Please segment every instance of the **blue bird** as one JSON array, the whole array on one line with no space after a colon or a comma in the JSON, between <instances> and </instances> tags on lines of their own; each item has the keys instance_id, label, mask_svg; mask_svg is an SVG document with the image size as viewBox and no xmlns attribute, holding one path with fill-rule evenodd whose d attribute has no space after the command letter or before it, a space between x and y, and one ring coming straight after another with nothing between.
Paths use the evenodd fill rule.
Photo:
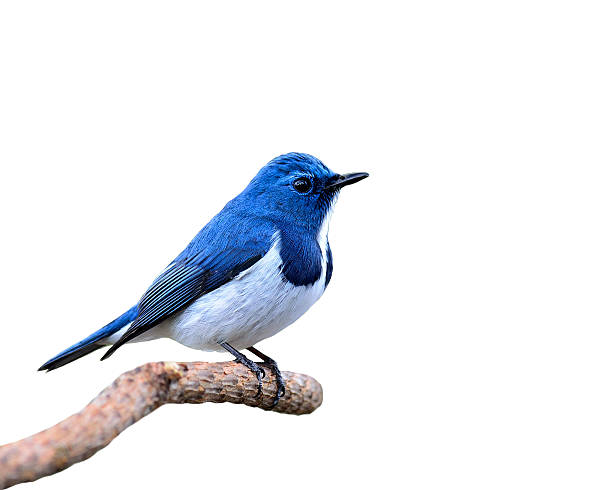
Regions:
<instances>
[{"instance_id":1,"label":"blue bird","mask_svg":"<svg viewBox=\"0 0 612 490\"><path fill-rule=\"evenodd\" d=\"M106 359L125 343L168 337L192 348L207 351L228 351L257 375L260 395L262 387L263 369L239 351L246 349L255 355L274 373L277 383L275 405L285 392L285 385L276 362L255 348L255 344L277 333L298 319L321 297L331 278L333 266L328 237L329 222L340 188L368 177L368 173L335 174L318 159L308 154L288 153L272 160L263 167L243 191L228 203L194 238L154 281L137 304L110 323L43 364L38 370L54 370L107 345L112 345L101 359Z\"/></svg>"}]
</instances>

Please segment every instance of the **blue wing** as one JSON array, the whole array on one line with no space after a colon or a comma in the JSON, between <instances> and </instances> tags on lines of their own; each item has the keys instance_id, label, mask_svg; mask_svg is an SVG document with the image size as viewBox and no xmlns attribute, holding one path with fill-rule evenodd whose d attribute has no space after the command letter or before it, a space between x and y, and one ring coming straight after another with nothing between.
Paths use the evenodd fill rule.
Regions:
<instances>
[{"instance_id":1,"label":"blue wing","mask_svg":"<svg viewBox=\"0 0 612 490\"><path fill-rule=\"evenodd\" d=\"M213 219L194 239L188 246L149 287L137 305L138 315L124 334L106 353L101 359L106 359L121 346L184 309L198 298L222 286L253 265L264 256L270 247L274 230L272 226L254 217L237 217L231 213L222 212Z\"/></svg>"}]
</instances>

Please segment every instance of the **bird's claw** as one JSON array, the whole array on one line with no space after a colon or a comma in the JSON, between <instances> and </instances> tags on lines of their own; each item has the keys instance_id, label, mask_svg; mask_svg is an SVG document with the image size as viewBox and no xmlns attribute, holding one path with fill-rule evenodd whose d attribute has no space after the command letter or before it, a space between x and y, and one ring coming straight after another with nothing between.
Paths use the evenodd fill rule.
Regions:
<instances>
[{"instance_id":1,"label":"bird's claw","mask_svg":"<svg viewBox=\"0 0 612 490\"><path fill-rule=\"evenodd\" d=\"M236 361L242 364L255 374L258 384L258 389L255 397L260 398L263 394L263 385L262 380L267 375L263 367L268 367L276 378L276 383L277 389L272 404L268 409L274 409L286 392L286 385L281 373L276 362L253 347L247 349L252 352L264 361L258 364L248 358L226 342L221 342L220 345L231 353L236 357Z\"/></svg>"},{"instance_id":2,"label":"bird's claw","mask_svg":"<svg viewBox=\"0 0 612 490\"><path fill-rule=\"evenodd\" d=\"M285 395L286 391L285 384L284 380L280 374L280 370L277 376L277 391L275 397L273 401L272 408L274 408L279 402L281 398Z\"/></svg>"},{"instance_id":3,"label":"bird's claw","mask_svg":"<svg viewBox=\"0 0 612 490\"><path fill-rule=\"evenodd\" d=\"M266 375L265 370L253 361L245 357L237 357L235 361L240 363L246 366L256 376L258 385L257 392L255 396L256 398L260 398L263 394L263 382L262 382Z\"/></svg>"},{"instance_id":4,"label":"bird's claw","mask_svg":"<svg viewBox=\"0 0 612 490\"><path fill-rule=\"evenodd\" d=\"M276 362L271 360L272 361L265 361L259 364L270 368L276 379L277 389L273 402L270 408L274 408L279 403L280 399L285 395L286 391L286 385L280 370L277 365Z\"/></svg>"},{"instance_id":5,"label":"bird's claw","mask_svg":"<svg viewBox=\"0 0 612 490\"><path fill-rule=\"evenodd\" d=\"M258 385L258 389L256 394L256 398L258 398L262 397L263 393L263 385L262 381L265 376L265 371L262 367L256 366L256 370L254 371L257 378Z\"/></svg>"}]
</instances>

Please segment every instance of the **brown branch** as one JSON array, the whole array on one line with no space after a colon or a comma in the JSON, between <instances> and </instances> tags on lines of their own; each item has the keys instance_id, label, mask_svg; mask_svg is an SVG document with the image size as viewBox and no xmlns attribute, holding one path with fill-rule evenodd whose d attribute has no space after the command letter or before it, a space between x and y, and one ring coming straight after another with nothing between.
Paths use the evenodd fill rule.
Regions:
<instances>
[{"instance_id":1,"label":"brown branch","mask_svg":"<svg viewBox=\"0 0 612 490\"><path fill-rule=\"evenodd\" d=\"M181 403L228 402L256 407L268 410L272 403L276 389L275 377L267 369L263 387L263 396L256 398L257 384L255 376L244 366L235 362L211 363L187 363L160 362L146 364L122 375L88 404L84 409L52 427L30 437L0 447L0 488L6 488L22 482L32 481L58 472L88 458L107 445L119 434L128 427L164 404ZM316 380L306 375L283 372L286 383L286 394L272 411L297 415L310 413L322 404L322 388Z\"/></svg>"}]
</instances>

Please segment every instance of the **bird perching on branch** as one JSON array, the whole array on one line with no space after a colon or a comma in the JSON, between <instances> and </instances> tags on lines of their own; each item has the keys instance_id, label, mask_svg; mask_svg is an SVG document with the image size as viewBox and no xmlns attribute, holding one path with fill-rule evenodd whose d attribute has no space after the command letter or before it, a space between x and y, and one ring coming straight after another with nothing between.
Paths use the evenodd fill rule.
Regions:
<instances>
[{"instance_id":1,"label":"bird perching on branch","mask_svg":"<svg viewBox=\"0 0 612 490\"><path fill-rule=\"evenodd\" d=\"M137 304L112 322L43 364L39 370L53 370L108 345L112 345L101 359L109 358L122 344L168 337L192 348L207 351L228 351L257 376L260 392L265 371L239 351L246 349L259 357L275 376L277 389L274 404L284 395L285 384L275 361L253 347L259 342L277 333L298 319L321 297L332 276L332 256L327 236L330 218L340 189L368 177L368 173L335 174L314 156L298 153L289 153L278 157L266 164L242 192L228 203L195 237L179 255L169 264L148 289Z\"/></svg>"}]
</instances>

